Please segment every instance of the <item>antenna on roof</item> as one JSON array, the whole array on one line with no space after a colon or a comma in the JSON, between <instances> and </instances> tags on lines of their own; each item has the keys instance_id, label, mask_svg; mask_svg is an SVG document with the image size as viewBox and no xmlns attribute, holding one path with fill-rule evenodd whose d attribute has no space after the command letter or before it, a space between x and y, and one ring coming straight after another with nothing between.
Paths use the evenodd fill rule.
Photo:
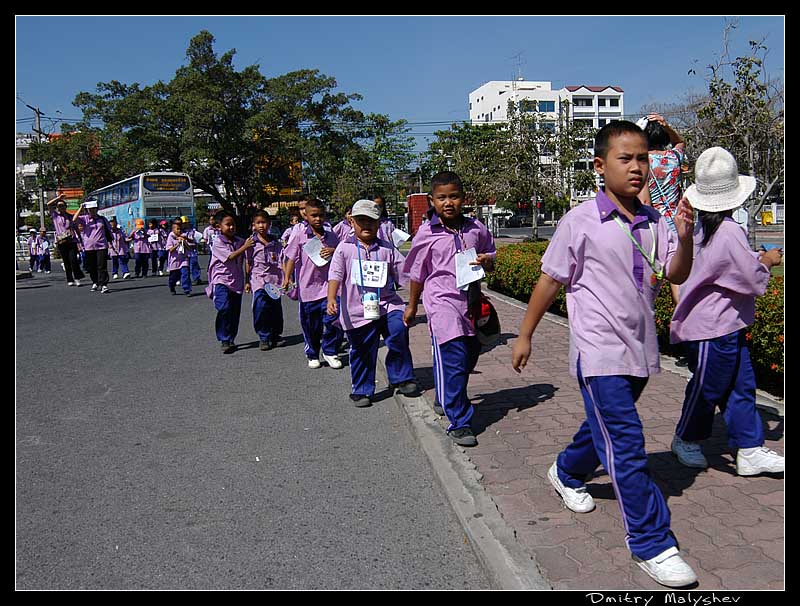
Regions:
<instances>
[{"instance_id":1,"label":"antenna on roof","mask_svg":"<svg viewBox=\"0 0 800 606\"><path fill-rule=\"evenodd\" d=\"M524 51L521 51L509 58L514 59L517 66L517 72L516 81L524 81L524 76L523 78L521 68L524 61L522 60L522 56L524 53Z\"/></svg>"}]
</instances>

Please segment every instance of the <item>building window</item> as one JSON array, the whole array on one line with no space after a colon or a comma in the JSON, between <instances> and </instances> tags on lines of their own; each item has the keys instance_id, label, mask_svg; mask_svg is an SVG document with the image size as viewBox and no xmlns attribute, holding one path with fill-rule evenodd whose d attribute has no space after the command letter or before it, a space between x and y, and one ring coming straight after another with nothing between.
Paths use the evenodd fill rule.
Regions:
<instances>
[{"instance_id":1,"label":"building window","mask_svg":"<svg viewBox=\"0 0 800 606\"><path fill-rule=\"evenodd\" d=\"M599 119L598 122L599 127L602 127L606 125L608 121L605 119Z\"/></svg>"},{"instance_id":2,"label":"building window","mask_svg":"<svg viewBox=\"0 0 800 606\"><path fill-rule=\"evenodd\" d=\"M555 101L539 101L538 104L540 112L555 112Z\"/></svg>"},{"instance_id":3,"label":"building window","mask_svg":"<svg viewBox=\"0 0 800 606\"><path fill-rule=\"evenodd\" d=\"M574 106L579 107L593 107L593 102L591 98L575 98L573 101Z\"/></svg>"},{"instance_id":4,"label":"building window","mask_svg":"<svg viewBox=\"0 0 800 606\"><path fill-rule=\"evenodd\" d=\"M606 99L602 98L598 98L598 107L605 107L606 105Z\"/></svg>"},{"instance_id":5,"label":"building window","mask_svg":"<svg viewBox=\"0 0 800 606\"><path fill-rule=\"evenodd\" d=\"M619 107L619 98L614 98L610 99L610 106L613 107Z\"/></svg>"},{"instance_id":6,"label":"building window","mask_svg":"<svg viewBox=\"0 0 800 606\"><path fill-rule=\"evenodd\" d=\"M555 122L551 121L544 121L540 123L540 129L546 131L553 133L554 133L556 129L556 125Z\"/></svg>"}]
</instances>

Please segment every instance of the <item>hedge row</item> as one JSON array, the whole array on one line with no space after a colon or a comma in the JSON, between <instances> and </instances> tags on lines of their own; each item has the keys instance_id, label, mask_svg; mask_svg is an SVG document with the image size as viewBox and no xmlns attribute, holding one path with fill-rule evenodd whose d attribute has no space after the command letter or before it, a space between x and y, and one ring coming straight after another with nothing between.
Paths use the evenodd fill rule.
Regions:
<instances>
[{"instance_id":1,"label":"hedge row","mask_svg":"<svg viewBox=\"0 0 800 606\"><path fill-rule=\"evenodd\" d=\"M746 334L759 388L783 396L784 359L784 278L772 276L765 295L756 299L755 321ZM526 303L541 273L541 258L548 245L547 241L534 242L509 245L498 249L495 270L487 275L487 283L490 288ZM666 280L655 302L655 318L662 353L677 356L677 348L669 344L669 327L674 308ZM549 311L567 317L565 289L562 288Z\"/></svg>"}]
</instances>

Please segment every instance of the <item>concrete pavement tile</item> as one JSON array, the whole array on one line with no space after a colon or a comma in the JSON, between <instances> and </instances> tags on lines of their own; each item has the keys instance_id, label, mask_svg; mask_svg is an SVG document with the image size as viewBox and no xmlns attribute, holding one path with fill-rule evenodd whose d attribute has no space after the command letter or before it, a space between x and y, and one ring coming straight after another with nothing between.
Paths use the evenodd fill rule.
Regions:
<instances>
[{"instance_id":1,"label":"concrete pavement tile","mask_svg":"<svg viewBox=\"0 0 800 606\"><path fill-rule=\"evenodd\" d=\"M756 523L751 520L751 525L735 527L748 542L754 542L760 540L766 540L783 541L785 534L785 526L783 521L777 522L769 522L763 521Z\"/></svg>"},{"instance_id":2,"label":"concrete pavement tile","mask_svg":"<svg viewBox=\"0 0 800 606\"><path fill-rule=\"evenodd\" d=\"M716 497L709 491L690 491L685 495L687 499L702 506L708 512L713 515L720 513L735 513L735 506L727 500Z\"/></svg>"},{"instance_id":3,"label":"concrete pavement tile","mask_svg":"<svg viewBox=\"0 0 800 606\"><path fill-rule=\"evenodd\" d=\"M542 547L535 550L537 564L542 568L547 579L552 583L579 578L579 564L567 556L565 548L559 546L557 547Z\"/></svg>"},{"instance_id":4,"label":"concrete pavement tile","mask_svg":"<svg viewBox=\"0 0 800 606\"><path fill-rule=\"evenodd\" d=\"M742 477L743 481L741 490L744 494L751 495L764 495L784 492L784 480L779 476L774 477L762 475L754 477Z\"/></svg>"},{"instance_id":5,"label":"concrete pavement tile","mask_svg":"<svg viewBox=\"0 0 800 606\"><path fill-rule=\"evenodd\" d=\"M755 564L749 564L740 568L731 570L718 570L714 572L721 580L725 589L768 589L771 583L785 583L783 566L772 561Z\"/></svg>"},{"instance_id":6,"label":"concrete pavement tile","mask_svg":"<svg viewBox=\"0 0 800 606\"><path fill-rule=\"evenodd\" d=\"M759 548L764 552L765 556L782 564L785 562L785 548L784 541L774 541L767 540L761 541L754 542L754 546Z\"/></svg>"},{"instance_id":7,"label":"concrete pavement tile","mask_svg":"<svg viewBox=\"0 0 800 606\"><path fill-rule=\"evenodd\" d=\"M543 547L567 546L574 543L575 545L582 543L584 544L591 543L596 551L600 548L597 547L596 541L586 536L585 529L574 524L565 524L542 529L538 525L531 527L530 531L525 533L529 538L538 548ZM569 556L573 559L580 562L583 561L567 551ZM584 555L576 545L573 551Z\"/></svg>"},{"instance_id":8,"label":"concrete pavement tile","mask_svg":"<svg viewBox=\"0 0 800 606\"><path fill-rule=\"evenodd\" d=\"M489 483L485 476L482 483L493 497L496 494L504 495L517 494L529 489L531 484L530 480L526 480L518 479L509 481L505 483Z\"/></svg>"},{"instance_id":9,"label":"concrete pavement tile","mask_svg":"<svg viewBox=\"0 0 800 606\"><path fill-rule=\"evenodd\" d=\"M604 549L601 548L596 540L584 536L573 539L566 539L563 543L567 550L567 555L581 564L581 571L582 575L597 572L614 572L619 568L609 556Z\"/></svg>"},{"instance_id":10,"label":"concrete pavement tile","mask_svg":"<svg viewBox=\"0 0 800 606\"><path fill-rule=\"evenodd\" d=\"M696 559L699 563L699 568L711 571L716 571L730 569L737 569L752 564L756 564L764 561L764 555L760 549L750 546L740 546L734 549L717 549L712 546L704 548L693 547L690 553L692 558Z\"/></svg>"},{"instance_id":11,"label":"concrete pavement tile","mask_svg":"<svg viewBox=\"0 0 800 606\"><path fill-rule=\"evenodd\" d=\"M778 496L782 498L782 492L777 492L765 495L749 496L742 491L741 487L729 486L713 486L708 489L714 496L734 504L737 510L748 509L759 509L761 504L763 504L763 499L773 496Z\"/></svg>"},{"instance_id":12,"label":"concrete pavement tile","mask_svg":"<svg viewBox=\"0 0 800 606\"><path fill-rule=\"evenodd\" d=\"M746 540L738 530L729 527L719 518L709 515L703 519L701 523L693 521L693 525L699 533L707 536L714 545L720 548L724 548L732 546L738 546L750 544L751 541Z\"/></svg>"}]
</instances>

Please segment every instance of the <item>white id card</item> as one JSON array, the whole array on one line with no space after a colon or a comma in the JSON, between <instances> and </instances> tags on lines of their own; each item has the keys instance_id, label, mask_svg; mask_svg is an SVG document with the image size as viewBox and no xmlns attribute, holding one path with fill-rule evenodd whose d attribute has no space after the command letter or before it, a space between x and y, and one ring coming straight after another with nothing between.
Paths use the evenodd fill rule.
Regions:
<instances>
[{"instance_id":1,"label":"white id card","mask_svg":"<svg viewBox=\"0 0 800 606\"><path fill-rule=\"evenodd\" d=\"M456 287L465 291L470 283L481 280L485 275L485 271L481 265L470 265L470 262L477 261L477 254L475 248L470 248L462 252L457 252L455 256Z\"/></svg>"},{"instance_id":2,"label":"white id card","mask_svg":"<svg viewBox=\"0 0 800 606\"><path fill-rule=\"evenodd\" d=\"M148 237L148 241L152 243L157 243L159 240L159 235L157 234L153 234Z\"/></svg>"},{"instance_id":3,"label":"white id card","mask_svg":"<svg viewBox=\"0 0 800 606\"><path fill-rule=\"evenodd\" d=\"M316 237L309 240L303 247L304 251L316 266L321 267L327 264L329 260L322 257L320 253L323 247L323 245L319 238Z\"/></svg>"},{"instance_id":4,"label":"white id card","mask_svg":"<svg viewBox=\"0 0 800 606\"><path fill-rule=\"evenodd\" d=\"M270 283L265 283L264 290L269 297L276 300L280 298L282 292L279 287L274 284Z\"/></svg>"},{"instance_id":5,"label":"white id card","mask_svg":"<svg viewBox=\"0 0 800 606\"><path fill-rule=\"evenodd\" d=\"M410 234L407 233L399 229L395 229L392 233L392 239L395 247L399 247L399 246L410 238Z\"/></svg>"},{"instance_id":6,"label":"white id card","mask_svg":"<svg viewBox=\"0 0 800 606\"><path fill-rule=\"evenodd\" d=\"M382 288L386 286L388 273L388 263L384 261L368 261L366 260L360 261L361 267L359 267L359 259L353 259L351 263L351 283L358 286L376 288ZM361 276L363 272L363 276L364 284L361 284Z\"/></svg>"}]
</instances>

